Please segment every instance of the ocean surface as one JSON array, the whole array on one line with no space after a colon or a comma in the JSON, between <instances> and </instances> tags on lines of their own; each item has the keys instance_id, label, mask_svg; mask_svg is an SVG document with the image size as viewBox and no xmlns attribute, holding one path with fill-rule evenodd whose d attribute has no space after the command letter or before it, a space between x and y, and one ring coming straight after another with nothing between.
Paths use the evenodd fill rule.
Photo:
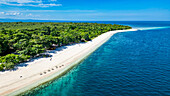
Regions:
<instances>
[{"instance_id":1,"label":"ocean surface","mask_svg":"<svg viewBox=\"0 0 170 96\"><path fill-rule=\"evenodd\" d=\"M134 28L138 28L142 30L130 32L118 33L113 36L104 44L78 65L68 72L63 76L29 92L24 94L27 96L170 96L170 22L146 22L148 21L142 22L137 21L133 22L126 21L116 22L112 22L106 21L104 22L100 21L97 23L118 24L129 25Z\"/></svg>"}]
</instances>

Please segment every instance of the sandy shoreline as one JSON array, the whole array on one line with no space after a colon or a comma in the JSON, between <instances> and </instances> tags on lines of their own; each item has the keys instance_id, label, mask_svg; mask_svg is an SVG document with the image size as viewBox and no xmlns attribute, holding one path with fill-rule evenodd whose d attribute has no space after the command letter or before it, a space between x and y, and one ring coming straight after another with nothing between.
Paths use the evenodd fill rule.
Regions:
<instances>
[{"instance_id":1,"label":"sandy shoreline","mask_svg":"<svg viewBox=\"0 0 170 96\"><path fill-rule=\"evenodd\" d=\"M18 70L14 71L12 71L0 72L0 96L7 95L15 95L23 92L27 90L35 87L56 77L62 74L74 66L83 59L95 50L104 43L114 34L120 32L135 31L138 29L132 29L128 30L125 30L111 31L103 34L94 39L93 40L86 43L77 44L69 46L65 46L58 49L61 51L51 51L52 59L51 61L50 58L41 58L36 60L36 58L34 61L25 63L27 66L28 67L19 67Z\"/></svg>"}]
</instances>

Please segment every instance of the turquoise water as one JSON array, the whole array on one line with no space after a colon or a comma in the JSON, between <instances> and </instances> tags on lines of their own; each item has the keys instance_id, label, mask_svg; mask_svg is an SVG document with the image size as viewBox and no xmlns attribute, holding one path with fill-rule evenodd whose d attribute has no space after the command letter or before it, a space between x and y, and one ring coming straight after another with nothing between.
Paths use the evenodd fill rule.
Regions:
<instances>
[{"instance_id":1,"label":"turquoise water","mask_svg":"<svg viewBox=\"0 0 170 96\"><path fill-rule=\"evenodd\" d=\"M31 96L170 96L170 28L155 28L153 31L152 29L146 30L141 30L133 32L118 33L111 37L111 39L109 40L83 61L77 66L75 67L66 74L60 78L50 82L24 95ZM170 22L159 22L152 24L154 22L134 22L117 22L120 24L127 24L132 26L141 28L144 27L159 27L170 26Z\"/></svg>"}]
</instances>

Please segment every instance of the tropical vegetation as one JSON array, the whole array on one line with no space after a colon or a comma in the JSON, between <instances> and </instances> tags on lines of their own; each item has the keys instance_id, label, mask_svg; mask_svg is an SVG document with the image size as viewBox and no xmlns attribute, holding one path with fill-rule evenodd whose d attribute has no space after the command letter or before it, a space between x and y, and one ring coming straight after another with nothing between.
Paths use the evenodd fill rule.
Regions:
<instances>
[{"instance_id":1,"label":"tropical vegetation","mask_svg":"<svg viewBox=\"0 0 170 96\"><path fill-rule=\"evenodd\" d=\"M42 53L49 49L53 49L54 45L58 47L70 44L76 43L89 41L101 34L109 31L118 30L122 30L131 29L131 27L129 26L107 24L89 23L62 23L42 22L3 22L1 23L0 24L0 71L4 70L13 69L15 65L26 61L37 56Z\"/></svg>"}]
</instances>

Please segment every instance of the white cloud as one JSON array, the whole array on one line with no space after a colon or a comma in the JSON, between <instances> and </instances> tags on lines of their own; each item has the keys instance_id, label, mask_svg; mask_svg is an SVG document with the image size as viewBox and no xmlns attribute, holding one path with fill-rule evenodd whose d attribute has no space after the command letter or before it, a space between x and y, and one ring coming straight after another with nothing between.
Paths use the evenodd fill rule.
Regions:
<instances>
[{"instance_id":1,"label":"white cloud","mask_svg":"<svg viewBox=\"0 0 170 96\"><path fill-rule=\"evenodd\" d=\"M5 14L5 12L0 12L1 14Z\"/></svg>"},{"instance_id":2,"label":"white cloud","mask_svg":"<svg viewBox=\"0 0 170 96\"><path fill-rule=\"evenodd\" d=\"M18 12L0 12L2 15L13 16L23 15L21 14L23 13Z\"/></svg>"},{"instance_id":3,"label":"white cloud","mask_svg":"<svg viewBox=\"0 0 170 96\"><path fill-rule=\"evenodd\" d=\"M49 7L58 6L62 6L62 4L58 4L57 1L58 0L45 0L47 1L39 0L1 0L0 2L0 6L2 4L6 5L15 6L25 6L40 7Z\"/></svg>"},{"instance_id":4,"label":"white cloud","mask_svg":"<svg viewBox=\"0 0 170 96\"><path fill-rule=\"evenodd\" d=\"M31 12L30 14L25 15L27 16L32 16Z\"/></svg>"},{"instance_id":5,"label":"white cloud","mask_svg":"<svg viewBox=\"0 0 170 96\"><path fill-rule=\"evenodd\" d=\"M29 6L38 7L49 7L58 6L62 6L62 4L56 4L52 3L50 4L46 4L40 3L42 4L35 5L31 5Z\"/></svg>"},{"instance_id":6,"label":"white cloud","mask_svg":"<svg viewBox=\"0 0 170 96\"><path fill-rule=\"evenodd\" d=\"M94 10L19 10L18 12L25 12L23 13L27 12L32 13L33 12L38 13L41 12L39 13L46 12L50 12L63 13L93 13L98 11ZM17 11L6 11L9 12L15 12Z\"/></svg>"},{"instance_id":7,"label":"white cloud","mask_svg":"<svg viewBox=\"0 0 170 96\"><path fill-rule=\"evenodd\" d=\"M20 16L25 17L36 17L38 15L34 15L31 13L27 13L16 11L8 11L4 12L0 12L0 15L6 17L6 16L10 17L8 16L13 16L14 18L14 16L18 17L22 17Z\"/></svg>"},{"instance_id":8,"label":"white cloud","mask_svg":"<svg viewBox=\"0 0 170 96\"><path fill-rule=\"evenodd\" d=\"M42 1L40 0L0 0L2 1L6 2L5 1L10 3L10 2L23 3L42 3Z\"/></svg>"}]
</instances>

